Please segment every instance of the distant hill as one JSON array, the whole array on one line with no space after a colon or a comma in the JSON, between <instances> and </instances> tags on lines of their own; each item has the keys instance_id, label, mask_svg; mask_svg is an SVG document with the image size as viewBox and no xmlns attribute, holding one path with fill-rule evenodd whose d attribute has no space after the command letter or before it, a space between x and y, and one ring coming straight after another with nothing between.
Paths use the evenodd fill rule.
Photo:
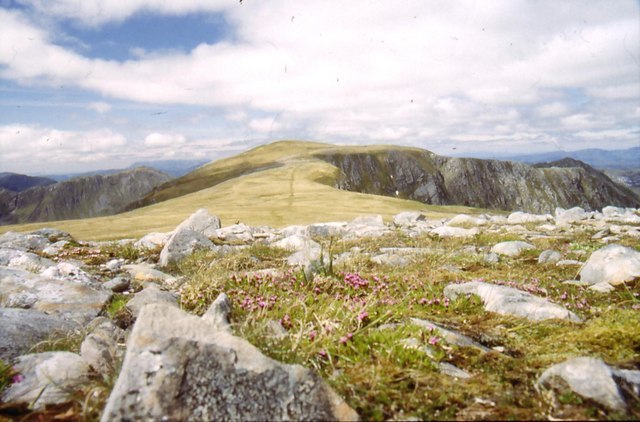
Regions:
<instances>
[{"instance_id":1,"label":"distant hill","mask_svg":"<svg viewBox=\"0 0 640 422\"><path fill-rule=\"evenodd\" d=\"M500 156L498 159L516 161L531 164L543 162L550 162L560 160L564 158L572 158L586 163L593 167L600 169L608 169L623 170L640 169L640 146L628 149L618 150L588 149L573 151L558 151L535 154L511 156Z\"/></svg>"},{"instance_id":2,"label":"distant hill","mask_svg":"<svg viewBox=\"0 0 640 422\"><path fill-rule=\"evenodd\" d=\"M69 180L45 186L36 186L21 192L14 192L4 189L0 191L0 198L2 202L0 209L0 224L10 224L93 217L114 214L123 210L127 204L138 199L149 192L156 186L169 180L170 176L154 169L146 168L138 168L107 175L98 175L74 178Z\"/></svg>"},{"instance_id":3,"label":"distant hill","mask_svg":"<svg viewBox=\"0 0 640 422\"><path fill-rule=\"evenodd\" d=\"M180 177L211 161L209 160L157 160L153 161L143 161L132 164L129 168L144 167L148 167L153 168L175 177Z\"/></svg>"},{"instance_id":4,"label":"distant hill","mask_svg":"<svg viewBox=\"0 0 640 422\"><path fill-rule=\"evenodd\" d=\"M21 192L35 186L44 186L56 183L55 180L45 177L36 177L15 173L5 172L0 174L0 187L14 192Z\"/></svg>"},{"instance_id":5,"label":"distant hill","mask_svg":"<svg viewBox=\"0 0 640 422\"><path fill-rule=\"evenodd\" d=\"M209 162L209 160L152 160L137 162L125 168L119 169L105 169L79 173L57 174L43 176L59 182L68 180L73 178L100 175L108 175L140 167L146 167L155 169L174 177L179 177L188 173L194 170L198 167Z\"/></svg>"},{"instance_id":6,"label":"distant hill","mask_svg":"<svg viewBox=\"0 0 640 422\"><path fill-rule=\"evenodd\" d=\"M533 212L551 212L557 207L567 208L577 206L587 209L598 209L608 205L640 207L640 199L629 189L614 182L604 174L579 161L566 161L543 169L516 162L444 157L425 150L392 146L352 147L339 147L325 144L283 141L256 148L240 155L208 164L191 173L163 184L136 203L132 204L131 209L176 198L224 183L231 183L247 175L306 161L310 163L319 161L330 164L335 170L335 174L322 176L322 182L343 190L408 199L436 205L459 205L491 209L518 210Z\"/></svg>"}]
</instances>

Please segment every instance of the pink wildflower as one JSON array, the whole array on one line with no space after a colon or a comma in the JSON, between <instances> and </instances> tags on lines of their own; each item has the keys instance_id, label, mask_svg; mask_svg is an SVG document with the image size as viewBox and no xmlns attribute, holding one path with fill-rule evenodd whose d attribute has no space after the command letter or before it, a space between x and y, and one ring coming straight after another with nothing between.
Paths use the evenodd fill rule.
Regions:
<instances>
[{"instance_id":1,"label":"pink wildflower","mask_svg":"<svg viewBox=\"0 0 640 422\"><path fill-rule=\"evenodd\" d=\"M309 333L309 337L310 341L314 341L317 335L317 332L314 330Z\"/></svg>"},{"instance_id":2,"label":"pink wildflower","mask_svg":"<svg viewBox=\"0 0 640 422\"><path fill-rule=\"evenodd\" d=\"M439 341L441 339L437 338L439 337L433 336L429 338L428 343L432 345L436 345Z\"/></svg>"},{"instance_id":3,"label":"pink wildflower","mask_svg":"<svg viewBox=\"0 0 640 422\"><path fill-rule=\"evenodd\" d=\"M13 376L11 380L11 383L14 384L22 382L25 378L25 376L21 374L17 374Z\"/></svg>"},{"instance_id":4,"label":"pink wildflower","mask_svg":"<svg viewBox=\"0 0 640 422\"><path fill-rule=\"evenodd\" d=\"M369 315L367 311L363 310L358 314L357 319L361 322L367 319Z\"/></svg>"}]
</instances>

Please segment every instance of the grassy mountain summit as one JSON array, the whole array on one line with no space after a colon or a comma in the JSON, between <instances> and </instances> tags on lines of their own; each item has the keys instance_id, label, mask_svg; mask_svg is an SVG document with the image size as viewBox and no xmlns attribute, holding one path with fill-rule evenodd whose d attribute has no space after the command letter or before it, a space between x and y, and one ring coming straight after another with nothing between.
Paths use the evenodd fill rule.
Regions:
<instances>
[{"instance_id":1,"label":"grassy mountain summit","mask_svg":"<svg viewBox=\"0 0 640 422\"><path fill-rule=\"evenodd\" d=\"M158 187L131 208L149 205L198 191L244 175L267 171L275 168L330 163L335 169L325 171L317 181L327 185L350 191L402 198L437 205L461 205L491 209L512 210L518 209L533 212L553 212L556 206L564 207L581 206L587 209L597 209L607 205L640 206L640 199L631 191L611 181L607 176L576 160L571 161L576 165L563 164L542 169L519 163L501 161L443 157L422 149L392 146L365 146L343 147L311 142L281 141L253 149L237 156L211 163L193 172Z\"/></svg>"},{"instance_id":2,"label":"grassy mountain summit","mask_svg":"<svg viewBox=\"0 0 640 422\"><path fill-rule=\"evenodd\" d=\"M436 219L460 213L481 213L485 209L551 212L558 206L565 208L580 206L586 209L598 209L608 205L640 207L640 199L627 189L613 182L601 173L580 167L539 169L520 163L501 161L442 157L423 149L392 146L338 146L314 142L280 141L252 149L241 154L204 165L190 173L157 186L142 199L129 205L128 212L98 219L59 222L54 225L81 238L104 239L141 236L152 231L169 231L196 209L204 207L220 217L225 225L240 221L252 225L268 225L274 227L328 221L345 221L364 214L382 214L386 219L402 211L420 211ZM35 229L37 224L7 229Z\"/></svg>"}]
</instances>

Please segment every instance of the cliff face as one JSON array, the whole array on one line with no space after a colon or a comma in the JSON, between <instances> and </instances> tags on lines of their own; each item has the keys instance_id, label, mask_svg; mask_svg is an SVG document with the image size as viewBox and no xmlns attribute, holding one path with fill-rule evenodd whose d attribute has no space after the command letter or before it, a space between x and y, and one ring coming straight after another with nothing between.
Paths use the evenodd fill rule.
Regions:
<instances>
[{"instance_id":1,"label":"cliff face","mask_svg":"<svg viewBox=\"0 0 640 422\"><path fill-rule=\"evenodd\" d=\"M40 186L31 188L15 194L11 199L7 193L1 193L3 201L3 206L0 210L0 224L11 224L93 217L114 214L122 211L130 203L139 199L157 186L169 180L170 176L156 170L148 168L137 168L105 176L100 175L76 178L48 186ZM11 200L8 204L4 202L5 196Z\"/></svg>"},{"instance_id":2,"label":"cliff face","mask_svg":"<svg viewBox=\"0 0 640 422\"><path fill-rule=\"evenodd\" d=\"M397 150L380 151L373 153L347 153L335 152L319 153L315 156L339 168L341 174L335 185L341 189L411 199L438 205L462 205L492 209L517 210L539 213L553 212L556 207L570 208L577 205L591 211L609 205L640 207L640 198L627 188L615 183L604 174L576 160L552 163L541 169L517 162L441 157L427 151L404 149Z\"/></svg>"}]
</instances>

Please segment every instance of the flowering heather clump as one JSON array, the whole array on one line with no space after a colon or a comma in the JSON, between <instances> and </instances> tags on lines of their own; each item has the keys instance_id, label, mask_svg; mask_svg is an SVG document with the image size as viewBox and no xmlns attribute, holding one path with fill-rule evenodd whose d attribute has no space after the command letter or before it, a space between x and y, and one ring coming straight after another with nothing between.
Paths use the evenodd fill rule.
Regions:
<instances>
[{"instance_id":1,"label":"flowering heather clump","mask_svg":"<svg viewBox=\"0 0 640 422\"><path fill-rule=\"evenodd\" d=\"M361 276L360 274L356 273L345 273L343 279L346 284L356 289L363 289L369 286L369 281Z\"/></svg>"}]
</instances>

